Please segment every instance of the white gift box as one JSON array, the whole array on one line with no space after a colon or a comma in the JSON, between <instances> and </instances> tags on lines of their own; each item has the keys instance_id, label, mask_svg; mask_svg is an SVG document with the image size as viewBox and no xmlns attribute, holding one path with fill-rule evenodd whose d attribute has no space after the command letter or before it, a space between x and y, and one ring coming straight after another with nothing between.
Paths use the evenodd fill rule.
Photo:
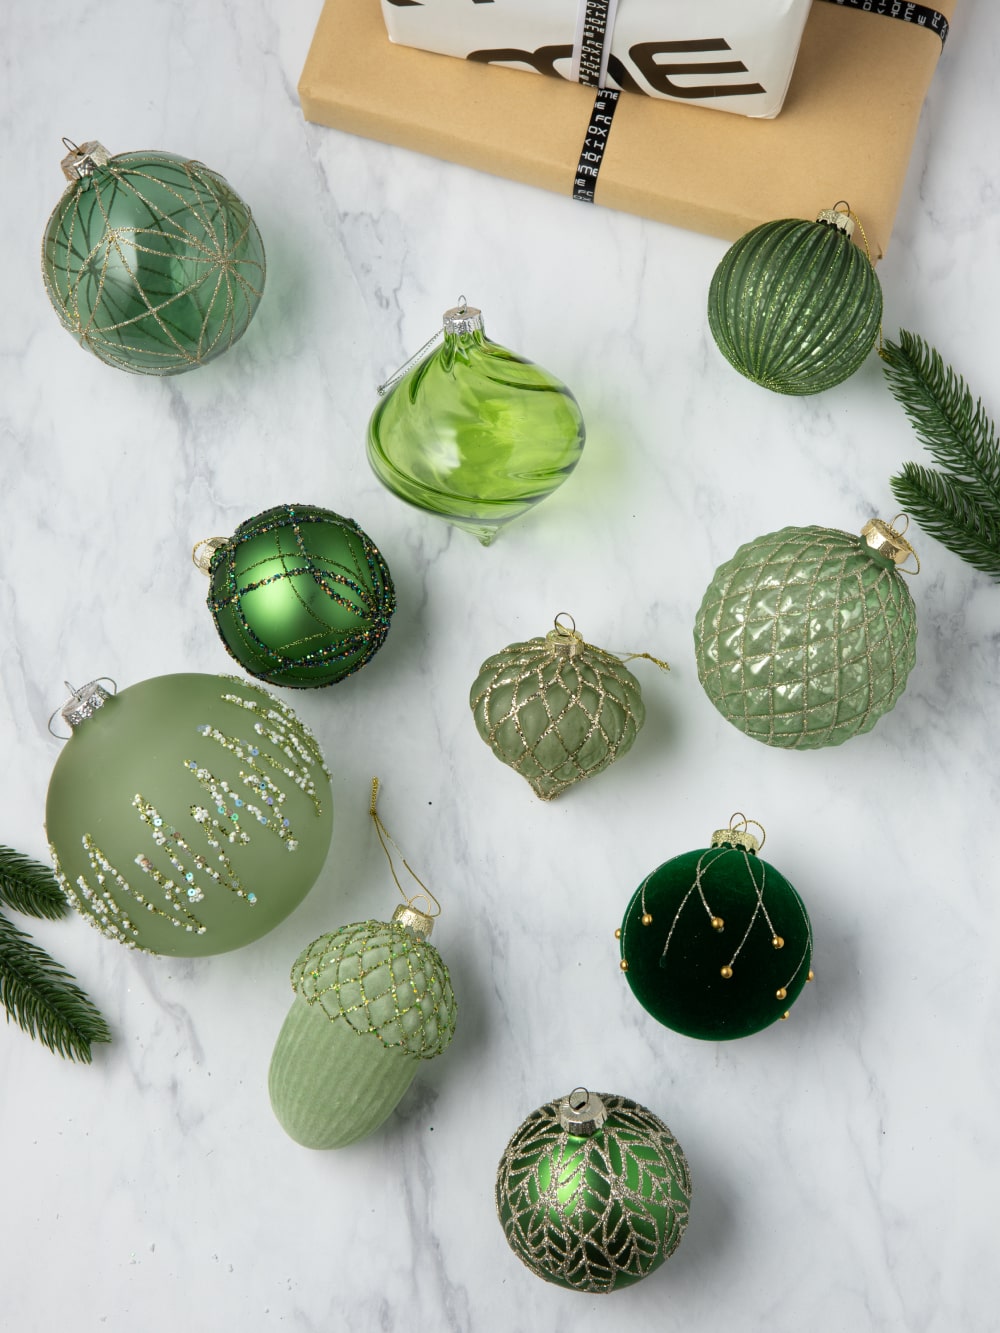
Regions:
<instances>
[{"instance_id":1,"label":"white gift box","mask_svg":"<svg viewBox=\"0 0 1000 1333\"><path fill-rule=\"evenodd\" d=\"M812 0L380 0L389 38L400 44L472 60L560 76L568 80L724 110L756 118L773 118L781 109Z\"/></svg>"}]
</instances>

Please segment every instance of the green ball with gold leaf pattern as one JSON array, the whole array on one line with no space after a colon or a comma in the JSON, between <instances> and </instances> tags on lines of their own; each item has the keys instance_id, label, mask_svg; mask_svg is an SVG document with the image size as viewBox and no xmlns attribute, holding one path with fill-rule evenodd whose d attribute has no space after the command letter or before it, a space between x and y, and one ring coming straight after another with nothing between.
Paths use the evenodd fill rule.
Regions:
<instances>
[{"instance_id":1,"label":"green ball with gold leaf pattern","mask_svg":"<svg viewBox=\"0 0 1000 1333\"><path fill-rule=\"evenodd\" d=\"M55 766L47 791L46 828L57 875L70 904L106 936L147 952L191 956L221 953L255 941L283 920L307 894L323 867L333 831L330 780L316 741L290 708L257 686L234 678L195 673L155 677L112 695L96 681L75 694L61 712L72 733Z\"/></svg>"}]
</instances>

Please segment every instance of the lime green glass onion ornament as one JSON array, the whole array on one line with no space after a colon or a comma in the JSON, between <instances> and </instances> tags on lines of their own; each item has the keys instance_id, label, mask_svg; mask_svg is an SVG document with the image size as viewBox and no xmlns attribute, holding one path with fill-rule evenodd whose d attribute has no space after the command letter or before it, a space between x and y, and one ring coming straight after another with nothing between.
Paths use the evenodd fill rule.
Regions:
<instances>
[{"instance_id":1,"label":"lime green glass onion ornament","mask_svg":"<svg viewBox=\"0 0 1000 1333\"><path fill-rule=\"evenodd\" d=\"M526 512L560 486L576 466L584 444L585 430L579 406L567 387L543 369L486 338L481 312L463 303L443 314L443 343L395 382L376 408L369 423L367 448L370 464L381 482L400 498L475 535L483 545L490 545L500 528Z\"/></svg>"},{"instance_id":2,"label":"lime green glass onion ornament","mask_svg":"<svg viewBox=\"0 0 1000 1333\"><path fill-rule=\"evenodd\" d=\"M762 224L742 237L726 252L712 279L708 300L708 320L713 337L726 359L744 376L776 392L797 395L814 394L842 382L858 369L875 344L882 318L882 292L870 259L853 242L854 219L839 206L821 212L816 222L788 219Z\"/></svg>"},{"instance_id":3,"label":"lime green glass onion ornament","mask_svg":"<svg viewBox=\"0 0 1000 1333\"><path fill-rule=\"evenodd\" d=\"M269 1093L274 1114L290 1137L307 1148L326 1149L342 1148L374 1132L394 1110L423 1062L441 1054L451 1041L455 1029L456 1003L447 967L428 938L440 908L430 892L418 879L422 892L396 908L391 921L367 920L346 925L313 941L296 959L290 976L295 998L278 1036L269 1070ZM378 785L374 780L370 811L387 857L386 833L375 808Z\"/></svg>"},{"instance_id":4,"label":"lime green glass onion ornament","mask_svg":"<svg viewBox=\"0 0 1000 1333\"><path fill-rule=\"evenodd\" d=\"M899 700L916 657L916 612L900 568L915 553L900 531L879 519L871 519L859 535L822 527L788 527L747 543L716 571L697 612L694 634L698 676L710 700L726 718L747 735L772 746L803 749L835 745L868 730Z\"/></svg>"},{"instance_id":5,"label":"lime green glass onion ornament","mask_svg":"<svg viewBox=\"0 0 1000 1333\"><path fill-rule=\"evenodd\" d=\"M95 140L77 147L66 141L70 151L61 166L70 183L49 219L42 242L42 271L47 293L63 325L100 360L124 370L151 375L172 375L192 369L227 351L244 334L258 306L265 282L265 257L261 238L247 206L222 177L199 162L164 152L140 151L112 156Z\"/></svg>"},{"instance_id":6,"label":"lime green glass onion ornament","mask_svg":"<svg viewBox=\"0 0 1000 1333\"><path fill-rule=\"evenodd\" d=\"M211 577L208 605L224 645L246 671L273 684L288 687L319 687L336 683L363 667L384 643L396 602L393 580L377 547L354 521L313 505L278 505L241 523L231 538L210 538L196 544L193 554L196 565Z\"/></svg>"},{"instance_id":7,"label":"lime green glass onion ornament","mask_svg":"<svg viewBox=\"0 0 1000 1333\"><path fill-rule=\"evenodd\" d=\"M510 1139L497 1170L495 1197L498 1216L510 1248L534 1275L565 1288L589 1294L605 1294L633 1284L654 1271L677 1249L689 1218L691 1190L690 1172L683 1152L668 1127L649 1110L625 1097L578 1089L533 1111Z\"/></svg>"}]
</instances>

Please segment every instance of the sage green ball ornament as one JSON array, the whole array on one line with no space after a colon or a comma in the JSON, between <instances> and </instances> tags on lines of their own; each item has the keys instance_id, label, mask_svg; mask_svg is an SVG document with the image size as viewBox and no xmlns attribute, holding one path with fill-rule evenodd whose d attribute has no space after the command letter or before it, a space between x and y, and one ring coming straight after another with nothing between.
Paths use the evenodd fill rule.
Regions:
<instances>
[{"instance_id":1,"label":"sage green ball ornament","mask_svg":"<svg viewBox=\"0 0 1000 1333\"><path fill-rule=\"evenodd\" d=\"M153 150L111 155L95 140L77 147L66 141L70 151L61 166L69 183L47 223L42 245L42 272L47 293L61 321L83 346L109 365L140 374L172 375L196 368L230 349L246 330L260 302L265 280L265 257L261 237L246 205L221 176L195 160Z\"/></svg>"},{"instance_id":2,"label":"sage green ball ornament","mask_svg":"<svg viewBox=\"0 0 1000 1333\"><path fill-rule=\"evenodd\" d=\"M561 612L548 635L510 645L485 660L470 690L470 703L478 732L500 760L522 775L541 799L549 801L579 781L598 774L630 749L646 717L639 683L620 658L584 641L571 618ZM651 659L666 670L666 664L646 654L632 655Z\"/></svg>"},{"instance_id":3,"label":"sage green ball ornament","mask_svg":"<svg viewBox=\"0 0 1000 1333\"><path fill-rule=\"evenodd\" d=\"M626 1097L578 1089L533 1111L510 1139L497 1170L495 1197L498 1216L510 1248L535 1276L563 1287L589 1294L606 1294L639 1281L658 1268L675 1252L688 1222L691 1192L690 1172L683 1152L669 1128L649 1110Z\"/></svg>"},{"instance_id":4,"label":"sage green ball ornament","mask_svg":"<svg viewBox=\"0 0 1000 1333\"><path fill-rule=\"evenodd\" d=\"M842 382L859 368L875 344L882 318L882 291L870 259L853 243L854 219L839 206L821 212L816 222L788 219L766 223L748 232L727 251L712 278L708 300L708 325L721 352L740 374L773 391L795 395L814 394Z\"/></svg>"},{"instance_id":5,"label":"sage green ball ornament","mask_svg":"<svg viewBox=\"0 0 1000 1333\"><path fill-rule=\"evenodd\" d=\"M329 777L316 741L290 708L253 684L228 676L181 674L156 677L112 695L97 681L77 691L60 712L72 731L49 780L45 823L57 877L70 904L107 937L146 952L193 957L224 952L257 940L284 919L306 895L322 869L331 840L332 806Z\"/></svg>"},{"instance_id":6,"label":"sage green ball ornament","mask_svg":"<svg viewBox=\"0 0 1000 1333\"><path fill-rule=\"evenodd\" d=\"M715 572L697 613L694 634L698 676L710 700L726 719L748 736L774 747L805 749L836 745L869 730L899 699L916 658L916 609L900 568L915 553L900 531L879 519L871 519L860 536L824 527L788 527L745 544Z\"/></svg>"},{"instance_id":7,"label":"sage green ball ornament","mask_svg":"<svg viewBox=\"0 0 1000 1333\"><path fill-rule=\"evenodd\" d=\"M812 980L812 929L804 904L793 886L772 866L757 856L763 841L750 832L746 817L734 814L729 827L713 833L710 847L675 856L647 876L630 900L619 931L621 969L636 999L658 1022L688 1037L719 1041L748 1036L789 1015L790 1008L807 982Z\"/></svg>"}]
</instances>

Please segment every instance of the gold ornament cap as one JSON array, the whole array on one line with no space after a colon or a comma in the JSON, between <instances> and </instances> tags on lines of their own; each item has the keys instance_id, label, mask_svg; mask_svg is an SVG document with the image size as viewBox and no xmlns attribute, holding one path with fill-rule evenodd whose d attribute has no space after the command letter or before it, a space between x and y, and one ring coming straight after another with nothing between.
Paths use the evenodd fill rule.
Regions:
<instances>
[{"instance_id":1,"label":"gold ornament cap","mask_svg":"<svg viewBox=\"0 0 1000 1333\"><path fill-rule=\"evenodd\" d=\"M573 658L586 647L583 637L577 632L574 618L568 612L559 612L555 618L553 630L547 633L546 638L554 655ZM569 624L561 624L564 619Z\"/></svg>"},{"instance_id":2,"label":"gold ornament cap","mask_svg":"<svg viewBox=\"0 0 1000 1333\"><path fill-rule=\"evenodd\" d=\"M832 226L848 238L852 238L855 228L855 223L848 210L844 211L836 205L832 208L820 211L816 218L817 222Z\"/></svg>"},{"instance_id":3,"label":"gold ornament cap","mask_svg":"<svg viewBox=\"0 0 1000 1333\"><path fill-rule=\"evenodd\" d=\"M443 332L456 335L467 334L484 331L484 325L481 310L467 305L464 298L460 298L460 304L444 312L442 319Z\"/></svg>"},{"instance_id":4,"label":"gold ornament cap","mask_svg":"<svg viewBox=\"0 0 1000 1333\"><path fill-rule=\"evenodd\" d=\"M607 1109L602 1099L596 1094L583 1087L577 1087L559 1101L557 1111L560 1124L565 1131L576 1136L589 1136L597 1132L604 1124L607 1118Z\"/></svg>"},{"instance_id":5,"label":"gold ornament cap","mask_svg":"<svg viewBox=\"0 0 1000 1333\"><path fill-rule=\"evenodd\" d=\"M915 559L919 570L919 560L913 548L904 537L905 528L902 532L894 527L895 518L891 524L874 516L862 527L861 534L872 553L890 561L897 566L903 565L911 556ZM910 522L907 516L907 529Z\"/></svg>"},{"instance_id":6,"label":"gold ornament cap","mask_svg":"<svg viewBox=\"0 0 1000 1333\"><path fill-rule=\"evenodd\" d=\"M735 812L731 818L729 827L714 831L711 840L711 847L715 848L725 845L730 845L751 853L758 853L766 836L763 826L757 821L749 819L741 812ZM760 838L750 832L751 823L760 829Z\"/></svg>"},{"instance_id":7,"label":"gold ornament cap","mask_svg":"<svg viewBox=\"0 0 1000 1333\"><path fill-rule=\"evenodd\" d=\"M391 920L392 924L401 926L419 939L424 940L429 938L432 932L434 922L432 917L409 904L401 904L394 910Z\"/></svg>"},{"instance_id":8,"label":"gold ornament cap","mask_svg":"<svg viewBox=\"0 0 1000 1333\"><path fill-rule=\"evenodd\" d=\"M70 151L61 161L60 166L67 180L74 182L90 175L99 167L105 166L110 160L110 155L104 146L97 141L87 141L79 146L64 138L64 144Z\"/></svg>"}]
</instances>

